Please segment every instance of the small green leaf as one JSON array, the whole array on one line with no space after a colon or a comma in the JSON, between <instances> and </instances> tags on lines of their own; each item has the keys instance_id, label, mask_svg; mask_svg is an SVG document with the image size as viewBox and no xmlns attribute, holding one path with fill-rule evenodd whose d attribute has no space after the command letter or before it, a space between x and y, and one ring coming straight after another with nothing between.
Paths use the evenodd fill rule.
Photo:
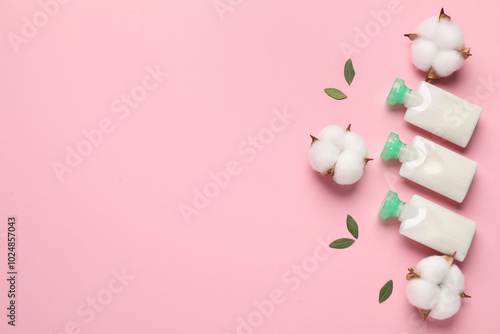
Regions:
<instances>
[{"instance_id":1,"label":"small green leaf","mask_svg":"<svg viewBox=\"0 0 500 334\"><path fill-rule=\"evenodd\" d=\"M349 58L346 62L344 68L344 75L345 79L350 86L352 82L355 75L355 72L353 67L352 60Z\"/></svg>"},{"instance_id":2,"label":"small green leaf","mask_svg":"<svg viewBox=\"0 0 500 334\"><path fill-rule=\"evenodd\" d=\"M347 215L346 224L347 222L347 227L349 231L353 236L356 239L358 239L359 233L358 226L355 220L349 215Z\"/></svg>"},{"instance_id":3,"label":"small green leaf","mask_svg":"<svg viewBox=\"0 0 500 334\"><path fill-rule=\"evenodd\" d=\"M332 242L329 246L329 247L339 249L344 249L350 247L355 241L355 240L347 238L341 238Z\"/></svg>"},{"instance_id":4,"label":"small green leaf","mask_svg":"<svg viewBox=\"0 0 500 334\"><path fill-rule=\"evenodd\" d=\"M389 298L392 293L393 289L393 282L394 281L390 280L380 289L379 296L379 303L381 303L385 301Z\"/></svg>"},{"instance_id":5,"label":"small green leaf","mask_svg":"<svg viewBox=\"0 0 500 334\"><path fill-rule=\"evenodd\" d=\"M325 91L329 96L335 99L340 100L344 99L347 97L344 93L337 89L333 88L326 88Z\"/></svg>"}]
</instances>

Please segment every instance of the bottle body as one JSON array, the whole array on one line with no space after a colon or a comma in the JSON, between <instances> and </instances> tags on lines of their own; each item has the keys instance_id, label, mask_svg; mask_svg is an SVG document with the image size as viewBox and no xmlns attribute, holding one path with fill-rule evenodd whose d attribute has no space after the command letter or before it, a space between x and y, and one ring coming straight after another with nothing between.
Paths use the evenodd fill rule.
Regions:
<instances>
[{"instance_id":1,"label":"bottle body","mask_svg":"<svg viewBox=\"0 0 500 334\"><path fill-rule=\"evenodd\" d=\"M445 139L461 147L466 147L475 129L481 114L482 108L464 99L458 97L444 90L426 82L421 82L415 92L409 93L405 104L408 108L403 119L410 123Z\"/></svg>"},{"instance_id":2,"label":"bottle body","mask_svg":"<svg viewBox=\"0 0 500 334\"><path fill-rule=\"evenodd\" d=\"M452 255L456 252L456 260L463 261L467 254L475 234L476 226L475 222L441 206L417 195L414 195L408 204L406 203L399 218L401 220L400 233L409 238L447 255Z\"/></svg>"},{"instance_id":3,"label":"bottle body","mask_svg":"<svg viewBox=\"0 0 500 334\"><path fill-rule=\"evenodd\" d=\"M402 163L399 174L406 178L438 193L460 203L463 201L469 189L475 175L477 168L477 162L465 157L442 146L419 136L416 136L411 144L406 147L401 153L399 159Z\"/></svg>"}]
</instances>

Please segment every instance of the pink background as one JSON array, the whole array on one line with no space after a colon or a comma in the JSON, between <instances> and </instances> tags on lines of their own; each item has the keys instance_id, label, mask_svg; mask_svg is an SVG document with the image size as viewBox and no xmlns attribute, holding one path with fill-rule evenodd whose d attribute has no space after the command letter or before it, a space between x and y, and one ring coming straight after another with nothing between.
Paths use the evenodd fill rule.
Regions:
<instances>
[{"instance_id":1,"label":"pink background","mask_svg":"<svg viewBox=\"0 0 500 334\"><path fill-rule=\"evenodd\" d=\"M7 277L7 217L17 216L17 327L7 326L7 280L0 279L0 333L204 333L208 334L261 333L497 333L500 291L497 287L500 225L496 216L498 181L498 105L500 45L496 42L500 9L493 1L395 1L270 1L220 0L227 11L218 14L213 0L169 1L61 1L0 1L0 70L0 142L2 181L0 195L0 277ZM404 79L411 88L425 77L410 64L409 41L402 34L414 32L419 22L438 13L441 7L462 27L473 56L452 77L434 83L454 94L474 100L483 107L483 115L467 149L443 144L479 162L477 175L464 204L458 205L399 177L397 163L384 163L378 156L391 130L408 142L416 135L439 140L403 121L403 108L390 109L384 100L396 76ZM478 222L478 231L467 259L460 265L466 277L466 292L471 295L454 318L445 321L423 320L405 298L406 270L434 252L399 235L397 221L384 222L377 217L378 207L389 188L397 192L404 201L417 193ZM308 164L309 134L317 134L326 124L349 125L367 140L370 161L360 182L350 187L341 187L314 172ZM329 250L324 246L338 237L349 237L344 221L348 213L359 223L360 238L346 250ZM58 176L53 165L64 164L69 151L78 148L86 155ZM379 288L391 278L394 282L394 293L383 305L378 303ZM343 65L351 56L357 75L349 87L343 77ZM337 102L323 92L326 87L340 88L349 98ZM41 3L52 3L51 17L41 13ZM356 53L342 53L341 45L357 47ZM369 30L368 40L360 41L359 30ZM88 146L85 131L94 134L94 144ZM180 212L188 206L194 207L187 219ZM206 191L211 198L199 199L198 192ZM40 28L22 28L35 20ZM289 119L279 120L275 113L286 113ZM212 175L219 175L221 186L214 184ZM132 93L137 101L121 102Z\"/></svg>"}]
</instances>

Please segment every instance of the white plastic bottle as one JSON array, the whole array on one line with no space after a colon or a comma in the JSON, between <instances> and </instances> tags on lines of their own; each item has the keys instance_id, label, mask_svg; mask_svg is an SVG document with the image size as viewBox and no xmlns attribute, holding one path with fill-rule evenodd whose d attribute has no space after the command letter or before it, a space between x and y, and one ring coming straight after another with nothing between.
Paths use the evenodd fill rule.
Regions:
<instances>
[{"instance_id":1,"label":"white plastic bottle","mask_svg":"<svg viewBox=\"0 0 500 334\"><path fill-rule=\"evenodd\" d=\"M452 256L454 253L456 260L463 261L467 254L475 234L476 228L475 222L415 194L407 204L399 200L397 193L389 191L379 211L379 216L384 219L390 217L394 217L401 221L400 229L400 233L405 236L437 251Z\"/></svg>"},{"instance_id":2,"label":"white plastic bottle","mask_svg":"<svg viewBox=\"0 0 500 334\"><path fill-rule=\"evenodd\" d=\"M394 158L403 163L398 174L423 186L460 203L463 201L469 189L475 175L478 164L474 161L420 136L416 136L410 145L402 143L397 134L391 133L381 154L381 157L386 160Z\"/></svg>"},{"instance_id":3,"label":"white plastic bottle","mask_svg":"<svg viewBox=\"0 0 500 334\"><path fill-rule=\"evenodd\" d=\"M386 100L389 105L402 104L408 108L405 114L404 119L408 122L462 147L466 147L475 129L481 114L482 108L464 99L458 97L444 90L426 82L421 82L416 90L408 89L405 85L403 80L397 78Z\"/></svg>"}]
</instances>

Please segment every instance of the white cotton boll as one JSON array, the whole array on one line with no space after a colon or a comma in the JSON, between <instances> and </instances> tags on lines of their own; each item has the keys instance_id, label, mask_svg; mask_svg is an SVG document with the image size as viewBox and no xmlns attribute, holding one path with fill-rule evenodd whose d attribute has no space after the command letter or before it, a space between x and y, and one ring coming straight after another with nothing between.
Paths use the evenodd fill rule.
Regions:
<instances>
[{"instance_id":1,"label":"white cotton boll","mask_svg":"<svg viewBox=\"0 0 500 334\"><path fill-rule=\"evenodd\" d=\"M455 50L448 50L446 51L440 51L436 56L432 64L433 70L434 68L435 73L441 77L445 77L450 75L461 67L464 61L464 59L461 53Z\"/></svg>"},{"instance_id":2,"label":"white cotton boll","mask_svg":"<svg viewBox=\"0 0 500 334\"><path fill-rule=\"evenodd\" d=\"M437 52L438 52L438 48L435 43L427 39L423 38L418 38L414 40L411 46L411 52L413 64L419 69L423 71L427 71L432 67L432 62L436 56Z\"/></svg>"},{"instance_id":3,"label":"white cotton boll","mask_svg":"<svg viewBox=\"0 0 500 334\"><path fill-rule=\"evenodd\" d=\"M435 34L433 39L436 44L440 49L445 50L460 50L464 48L465 42L462 30L457 24L447 19L441 19L439 22L436 34Z\"/></svg>"},{"instance_id":4,"label":"white cotton boll","mask_svg":"<svg viewBox=\"0 0 500 334\"><path fill-rule=\"evenodd\" d=\"M334 171L333 180L337 183L341 185L348 185L352 184L356 182L362 177L364 169L365 163L364 157L357 151L352 151L348 150L341 153L335 167Z\"/></svg>"},{"instance_id":5,"label":"white cotton boll","mask_svg":"<svg viewBox=\"0 0 500 334\"><path fill-rule=\"evenodd\" d=\"M443 320L451 317L459 311L461 304L461 297L457 294L451 290L446 287L441 287L439 298L438 302L432 308L428 316L437 320Z\"/></svg>"},{"instance_id":6,"label":"white cotton boll","mask_svg":"<svg viewBox=\"0 0 500 334\"><path fill-rule=\"evenodd\" d=\"M434 319L441 320L452 317L460 309L462 298L469 297L463 293L465 283L464 276L458 266L454 264L450 266L451 257L446 258L438 255L425 258L410 270L409 279L406 289L408 299L410 303L420 309L421 313Z\"/></svg>"},{"instance_id":7,"label":"white cotton boll","mask_svg":"<svg viewBox=\"0 0 500 334\"><path fill-rule=\"evenodd\" d=\"M440 289L438 285L428 282L422 279L415 278L411 279L407 282L406 291L407 297L410 303L411 304L419 308L426 310L432 309L439 300L440 293Z\"/></svg>"},{"instance_id":8,"label":"white cotton boll","mask_svg":"<svg viewBox=\"0 0 500 334\"><path fill-rule=\"evenodd\" d=\"M465 48L465 39L461 27L450 19L442 10L439 16L435 16L423 21L417 29L416 34L405 34L412 40L411 51L412 61L418 69L428 72L426 80L431 79L438 79L443 77L447 77L459 69L470 54L469 52L470 48Z\"/></svg>"},{"instance_id":9,"label":"white cotton boll","mask_svg":"<svg viewBox=\"0 0 500 334\"><path fill-rule=\"evenodd\" d=\"M444 281L450 270L450 265L448 261L441 256L435 255L423 259L419 262L415 268L415 273L417 273L422 279L434 284L439 284Z\"/></svg>"},{"instance_id":10,"label":"white cotton boll","mask_svg":"<svg viewBox=\"0 0 500 334\"><path fill-rule=\"evenodd\" d=\"M423 37L428 39L432 39L436 33L438 29L439 20L439 16L434 16L422 22L417 29L417 34L419 37Z\"/></svg>"},{"instance_id":11,"label":"white cotton boll","mask_svg":"<svg viewBox=\"0 0 500 334\"><path fill-rule=\"evenodd\" d=\"M338 126L334 125L329 125L331 126L327 126L321 130L317 137L319 140L328 142L336 146L339 150L343 150L343 145L346 134L346 130Z\"/></svg>"},{"instance_id":12,"label":"white cotton boll","mask_svg":"<svg viewBox=\"0 0 500 334\"><path fill-rule=\"evenodd\" d=\"M366 144L363 139L360 135L351 131L349 131L345 134L344 149L344 150L357 151L364 158L362 159L366 158L367 154L367 148Z\"/></svg>"},{"instance_id":13,"label":"white cotton boll","mask_svg":"<svg viewBox=\"0 0 500 334\"><path fill-rule=\"evenodd\" d=\"M340 153L338 148L332 144L328 142L317 140L311 146L309 153L309 161L313 169L319 172L324 173L328 173L333 167L337 161Z\"/></svg>"},{"instance_id":14,"label":"white cotton boll","mask_svg":"<svg viewBox=\"0 0 500 334\"><path fill-rule=\"evenodd\" d=\"M449 271L442 284L441 285L446 287L458 295L462 294L464 292L465 286L465 278L463 274L457 265L456 266L455 264L450 267Z\"/></svg>"},{"instance_id":15,"label":"white cotton boll","mask_svg":"<svg viewBox=\"0 0 500 334\"><path fill-rule=\"evenodd\" d=\"M330 125L322 129L316 138L312 136L313 140L309 154L309 160L312 167L317 171L327 175L331 173L335 182L341 185L349 185L356 182L362 177L366 163L367 149L366 144L361 136L350 131L350 126L346 129L340 127L335 125Z\"/></svg>"}]
</instances>

